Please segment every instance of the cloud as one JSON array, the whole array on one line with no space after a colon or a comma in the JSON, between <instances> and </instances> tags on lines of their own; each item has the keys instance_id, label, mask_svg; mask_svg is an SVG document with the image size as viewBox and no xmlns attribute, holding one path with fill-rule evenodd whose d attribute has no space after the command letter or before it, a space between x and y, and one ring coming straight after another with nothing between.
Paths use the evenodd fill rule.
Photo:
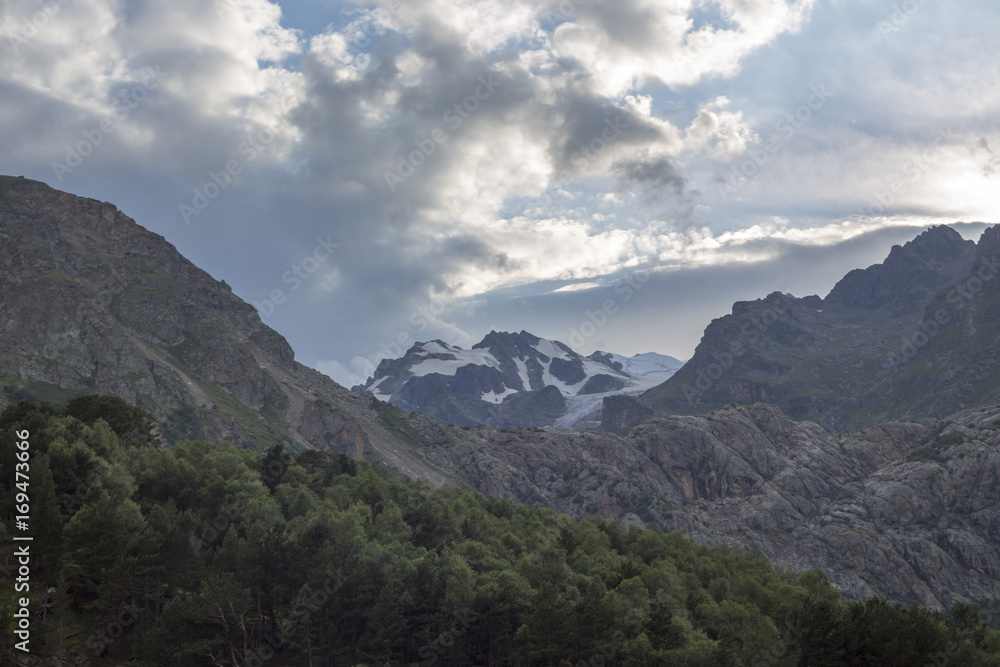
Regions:
<instances>
[{"instance_id":1,"label":"cloud","mask_svg":"<svg viewBox=\"0 0 1000 667\"><path fill-rule=\"evenodd\" d=\"M615 97L652 83L671 85L690 85L707 76L731 77L740 70L742 60L755 50L771 42L779 35L798 30L807 18L815 0L721 0L716 3L695 3L688 0L655 1L651 0L632 0L624 3L572 2L578 8L574 20L561 24L553 36L554 51L560 56L578 62L590 88L599 95ZM720 18L697 26L691 17L692 12L700 4L715 5Z\"/></svg>"},{"instance_id":2,"label":"cloud","mask_svg":"<svg viewBox=\"0 0 1000 667\"><path fill-rule=\"evenodd\" d=\"M655 156L641 155L621 160L612 165L612 169L618 180L620 188L627 189L633 186L640 186L651 191L655 194L669 189L678 195L684 189L687 180L676 161L667 156Z\"/></svg>"}]
</instances>

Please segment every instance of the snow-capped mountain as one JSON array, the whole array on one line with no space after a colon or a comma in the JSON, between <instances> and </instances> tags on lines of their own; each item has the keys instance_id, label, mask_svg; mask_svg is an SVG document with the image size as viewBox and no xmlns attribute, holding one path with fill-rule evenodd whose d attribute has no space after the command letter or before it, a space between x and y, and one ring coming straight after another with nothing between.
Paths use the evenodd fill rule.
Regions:
<instances>
[{"instance_id":1,"label":"snow-capped mountain","mask_svg":"<svg viewBox=\"0 0 1000 667\"><path fill-rule=\"evenodd\" d=\"M629 381L621 388L592 394L581 393L567 399L567 410L564 416L554 422L556 428L580 429L585 428L599 428L602 419L603 399L608 396L617 395L637 395L664 382L683 366L683 362L667 355L650 352L627 357L616 354L599 351L589 355L588 359L599 361L628 377Z\"/></svg>"},{"instance_id":2,"label":"snow-capped mountain","mask_svg":"<svg viewBox=\"0 0 1000 667\"><path fill-rule=\"evenodd\" d=\"M671 377L685 363L670 356L649 352L627 357L616 354L610 354L614 363L622 363L622 370L632 375L642 378L648 378L657 384ZM598 352L594 354L608 354L602 352Z\"/></svg>"},{"instance_id":3,"label":"snow-capped mountain","mask_svg":"<svg viewBox=\"0 0 1000 667\"><path fill-rule=\"evenodd\" d=\"M599 426L604 396L619 394L638 394L664 381L683 364L669 356L649 353L628 357L598 351L586 358L560 342L541 338L524 331L517 334L493 331L469 351L438 340L415 344L402 358L382 361L373 376L365 384L354 388L407 410L425 414L445 422L461 426L483 424L499 427L516 426L554 426L560 428L589 428Z\"/></svg>"}]
</instances>

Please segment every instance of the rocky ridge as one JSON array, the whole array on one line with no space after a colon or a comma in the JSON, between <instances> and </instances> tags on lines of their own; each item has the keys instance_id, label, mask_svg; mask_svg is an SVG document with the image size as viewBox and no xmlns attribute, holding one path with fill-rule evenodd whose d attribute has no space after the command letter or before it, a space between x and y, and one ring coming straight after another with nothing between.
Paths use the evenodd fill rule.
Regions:
<instances>
[{"instance_id":1,"label":"rocky ridge","mask_svg":"<svg viewBox=\"0 0 1000 667\"><path fill-rule=\"evenodd\" d=\"M847 431L891 419L942 418L961 409L1000 402L1000 225L986 229L978 243L964 240L949 226L928 229L906 245L894 247L884 263L850 272L823 298L812 296L801 298L777 292L757 301L735 303L731 314L710 322L691 360L670 379L633 400L608 400L603 414L603 428L622 433L652 415L700 414L733 402L770 402L795 419L816 421L832 431Z\"/></svg>"},{"instance_id":2,"label":"rocky ridge","mask_svg":"<svg viewBox=\"0 0 1000 667\"><path fill-rule=\"evenodd\" d=\"M159 419L162 435L170 442L188 438L201 438L260 450L277 443L342 451L356 458L388 462L411 475L442 483L449 477L405 448L388 432L368 400L349 392L318 372L297 363L286 340L262 323L255 309L234 295L226 282L217 281L182 257L165 239L140 227L113 205L60 192L34 181L3 177L0 186L0 406L27 396L59 403L81 393L112 393L147 409Z\"/></svg>"}]
</instances>

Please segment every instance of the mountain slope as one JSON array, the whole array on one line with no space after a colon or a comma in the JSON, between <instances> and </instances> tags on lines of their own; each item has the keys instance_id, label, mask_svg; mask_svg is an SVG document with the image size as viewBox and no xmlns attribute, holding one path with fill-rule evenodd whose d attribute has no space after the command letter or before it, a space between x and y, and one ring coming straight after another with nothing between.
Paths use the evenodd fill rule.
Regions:
<instances>
[{"instance_id":1,"label":"mountain slope","mask_svg":"<svg viewBox=\"0 0 1000 667\"><path fill-rule=\"evenodd\" d=\"M602 352L584 357L560 342L540 338L525 331L514 333L493 331L468 351L438 340L414 344L402 358L383 360L372 377L354 390L369 393L407 411L415 411L456 426L484 424L500 428L511 426L573 428L599 427L603 398L611 395L640 393L669 377L682 364L671 357L650 353L629 358Z\"/></svg>"},{"instance_id":2,"label":"mountain slope","mask_svg":"<svg viewBox=\"0 0 1000 667\"><path fill-rule=\"evenodd\" d=\"M360 458L386 461L412 475L443 483L448 477L400 444L363 397L352 394L323 375L294 361L292 349L280 335L263 325L255 309L235 296L227 285L194 266L161 237L145 230L110 204L68 195L31 180L8 178L0 182L0 380L4 387L0 405L28 396L59 402L76 394L100 392L113 393L148 409L160 419L160 430L168 442L197 437L261 450L276 443L293 442L300 447L336 450Z\"/></svg>"},{"instance_id":3,"label":"mountain slope","mask_svg":"<svg viewBox=\"0 0 1000 667\"><path fill-rule=\"evenodd\" d=\"M996 369L997 330L995 320L1000 254L996 248L998 227L988 229L978 243L963 240L952 228L941 226L929 229L904 246L896 246L883 263L847 274L824 299L774 293L761 300L735 303L732 314L711 322L691 360L676 374L635 401L609 400L604 413L604 428L623 432L651 415L699 414L732 402L771 402L796 419L813 420L832 430L843 431L890 419L942 417L958 410L990 403L1000 397L1000 374L987 372ZM991 365L982 365L984 355Z\"/></svg>"}]
</instances>

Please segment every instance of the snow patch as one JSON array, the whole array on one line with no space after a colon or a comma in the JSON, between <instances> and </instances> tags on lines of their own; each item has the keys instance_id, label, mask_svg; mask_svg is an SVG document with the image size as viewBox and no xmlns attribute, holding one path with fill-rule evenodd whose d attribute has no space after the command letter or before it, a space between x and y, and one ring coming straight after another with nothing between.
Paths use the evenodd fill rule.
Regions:
<instances>
[{"instance_id":1,"label":"snow patch","mask_svg":"<svg viewBox=\"0 0 1000 667\"><path fill-rule=\"evenodd\" d=\"M481 395L481 400L495 404L500 404L508 395L519 393L518 390L510 388L505 388L504 392L498 394L494 392L486 392Z\"/></svg>"},{"instance_id":2,"label":"snow patch","mask_svg":"<svg viewBox=\"0 0 1000 667\"><path fill-rule=\"evenodd\" d=\"M424 376L433 373L449 376L454 376L459 368L472 364L498 368L501 363L487 350L477 349L479 350L447 350L441 353L452 354L457 358L448 360L440 359L427 359L413 365L409 370L414 376Z\"/></svg>"},{"instance_id":3,"label":"snow patch","mask_svg":"<svg viewBox=\"0 0 1000 667\"><path fill-rule=\"evenodd\" d=\"M583 359L584 370L588 378L598 375L609 375L621 378L627 381L631 379L628 372L618 371L602 363L588 359Z\"/></svg>"},{"instance_id":4,"label":"snow patch","mask_svg":"<svg viewBox=\"0 0 1000 667\"><path fill-rule=\"evenodd\" d=\"M541 339L538 344L534 348L540 353L551 358L557 358L569 361L571 357L567 352L550 340L546 339Z\"/></svg>"},{"instance_id":5,"label":"snow patch","mask_svg":"<svg viewBox=\"0 0 1000 667\"><path fill-rule=\"evenodd\" d=\"M422 347L422 354L426 355L433 354L453 354L461 351L446 345L443 345L436 341L429 341L431 342L424 343Z\"/></svg>"},{"instance_id":6,"label":"snow patch","mask_svg":"<svg viewBox=\"0 0 1000 667\"><path fill-rule=\"evenodd\" d=\"M383 383L390 376L384 376L377 381L367 390L378 399L387 402L391 399L391 394L382 394L377 390L379 385Z\"/></svg>"},{"instance_id":7,"label":"snow patch","mask_svg":"<svg viewBox=\"0 0 1000 667\"><path fill-rule=\"evenodd\" d=\"M525 391L531 391L531 386L528 371L525 361L522 358L518 357L513 359L518 371L519 376Z\"/></svg>"},{"instance_id":8,"label":"snow patch","mask_svg":"<svg viewBox=\"0 0 1000 667\"><path fill-rule=\"evenodd\" d=\"M621 363L625 372L635 376L645 376L652 375L658 377L660 382L665 381L684 365L681 361L669 356L650 352L627 357L616 354L611 354L613 360Z\"/></svg>"}]
</instances>

